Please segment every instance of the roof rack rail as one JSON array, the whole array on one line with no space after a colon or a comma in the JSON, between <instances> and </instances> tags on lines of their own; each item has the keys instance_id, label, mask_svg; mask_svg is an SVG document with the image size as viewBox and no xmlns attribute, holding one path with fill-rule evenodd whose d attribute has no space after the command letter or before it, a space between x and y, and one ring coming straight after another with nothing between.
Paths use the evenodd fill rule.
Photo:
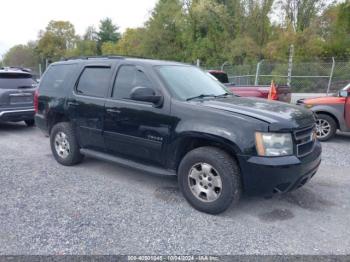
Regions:
<instances>
[{"instance_id":1,"label":"roof rack rail","mask_svg":"<svg viewBox=\"0 0 350 262\"><path fill-rule=\"evenodd\" d=\"M140 56L132 56L126 55L128 56L118 55L107 55L105 56L79 56L64 58L61 59L61 61L76 60L81 60L98 59L118 59L134 58L145 59L151 59L153 58L149 58Z\"/></svg>"},{"instance_id":2,"label":"roof rack rail","mask_svg":"<svg viewBox=\"0 0 350 262\"><path fill-rule=\"evenodd\" d=\"M109 59L122 59L125 57L119 56L76 56L74 57L62 58L61 61L76 60L81 60L98 59L102 59L100 58Z\"/></svg>"}]
</instances>

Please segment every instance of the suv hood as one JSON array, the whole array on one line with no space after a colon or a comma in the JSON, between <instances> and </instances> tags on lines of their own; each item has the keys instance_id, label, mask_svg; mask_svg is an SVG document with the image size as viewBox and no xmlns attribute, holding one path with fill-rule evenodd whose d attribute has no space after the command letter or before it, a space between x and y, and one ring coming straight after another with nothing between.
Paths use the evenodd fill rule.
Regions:
<instances>
[{"instance_id":1,"label":"suv hood","mask_svg":"<svg viewBox=\"0 0 350 262\"><path fill-rule=\"evenodd\" d=\"M263 121L269 123L269 131L280 131L284 129L293 129L300 128L312 125L316 122L312 111L305 109L301 107L280 102L270 101L263 99L255 98L230 97L226 98L218 98L214 100L202 100L201 105L205 107L213 108L252 117Z\"/></svg>"},{"instance_id":2,"label":"suv hood","mask_svg":"<svg viewBox=\"0 0 350 262\"><path fill-rule=\"evenodd\" d=\"M298 102L301 104L319 105L323 105L326 104L330 105L335 104L345 104L346 99L345 97L333 96L327 96L325 97L320 97L304 99L300 99Z\"/></svg>"}]
</instances>

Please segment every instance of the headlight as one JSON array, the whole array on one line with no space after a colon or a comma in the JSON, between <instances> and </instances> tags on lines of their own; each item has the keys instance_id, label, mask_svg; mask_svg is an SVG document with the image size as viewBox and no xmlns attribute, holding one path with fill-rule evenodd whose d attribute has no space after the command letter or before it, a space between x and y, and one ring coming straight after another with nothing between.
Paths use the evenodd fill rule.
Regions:
<instances>
[{"instance_id":1,"label":"headlight","mask_svg":"<svg viewBox=\"0 0 350 262\"><path fill-rule=\"evenodd\" d=\"M308 109L312 108L314 105L312 104L304 104L304 107Z\"/></svg>"},{"instance_id":2,"label":"headlight","mask_svg":"<svg viewBox=\"0 0 350 262\"><path fill-rule=\"evenodd\" d=\"M291 134L287 133L267 133L255 132L256 148L259 156L282 156L293 155L293 143Z\"/></svg>"}]
</instances>

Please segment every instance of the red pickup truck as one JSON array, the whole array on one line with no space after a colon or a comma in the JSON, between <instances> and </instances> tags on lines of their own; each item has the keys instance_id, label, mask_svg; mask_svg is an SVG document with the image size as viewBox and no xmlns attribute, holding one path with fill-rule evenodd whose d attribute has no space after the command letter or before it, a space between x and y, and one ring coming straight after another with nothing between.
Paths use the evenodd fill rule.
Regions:
<instances>
[{"instance_id":1,"label":"red pickup truck","mask_svg":"<svg viewBox=\"0 0 350 262\"><path fill-rule=\"evenodd\" d=\"M240 96L245 97L256 97L263 98L267 99L270 91L270 86L264 85L260 85L256 86L252 85L243 86L239 86L229 82L228 76L226 72L219 70L209 70L208 72L227 87L233 93ZM286 85L276 85L277 92L277 96L273 99L280 101L290 103L291 99L291 88Z\"/></svg>"}]
</instances>

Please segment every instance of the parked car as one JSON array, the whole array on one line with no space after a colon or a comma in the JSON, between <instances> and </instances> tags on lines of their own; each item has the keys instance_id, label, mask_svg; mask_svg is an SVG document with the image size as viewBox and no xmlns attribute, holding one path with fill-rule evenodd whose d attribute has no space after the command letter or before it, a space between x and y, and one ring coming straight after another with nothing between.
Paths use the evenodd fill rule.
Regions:
<instances>
[{"instance_id":1,"label":"parked car","mask_svg":"<svg viewBox=\"0 0 350 262\"><path fill-rule=\"evenodd\" d=\"M324 141L331 140L329 139L333 138L337 130L345 132L350 132L350 84L348 84L335 96L320 97L316 98L304 99L297 100L297 104L305 107L311 110L316 113L317 117L316 125L317 129L317 136L319 140Z\"/></svg>"},{"instance_id":2,"label":"parked car","mask_svg":"<svg viewBox=\"0 0 350 262\"><path fill-rule=\"evenodd\" d=\"M321 145L315 138L315 119L312 112L298 106L261 99L238 97L230 93L217 81L198 68L180 63L119 57L77 59L58 62L51 65L42 78L36 98L37 102L35 121L38 127L50 135L50 142L53 155L58 162L67 166L74 165L82 161L84 155L106 160L148 172L165 175L177 175L181 191L190 204L201 211L214 214L222 212L228 208L232 202L236 203L244 192L249 195L269 195L291 191L300 187L310 180L316 172L321 160Z\"/></svg>"},{"instance_id":3,"label":"parked car","mask_svg":"<svg viewBox=\"0 0 350 262\"><path fill-rule=\"evenodd\" d=\"M236 85L230 82L227 73L223 71L219 70L209 70L208 72L227 87L231 92L237 95L244 97L254 97L263 98L267 99L269 95L270 90L270 86L266 85ZM275 97L272 97L272 100L276 100L289 103L291 102L291 88L286 85L276 85L277 93Z\"/></svg>"},{"instance_id":4,"label":"parked car","mask_svg":"<svg viewBox=\"0 0 350 262\"><path fill-rule=\"evenodd\" d=\"M36 87L36 82L32 78L32 74L27 70L22 68L9 67L5 68L0 68L0 121L9 122L17 122L24 121L29 126L34 126L34 107L33 100L34 94Z\"/></svg>"}]
</instances>

